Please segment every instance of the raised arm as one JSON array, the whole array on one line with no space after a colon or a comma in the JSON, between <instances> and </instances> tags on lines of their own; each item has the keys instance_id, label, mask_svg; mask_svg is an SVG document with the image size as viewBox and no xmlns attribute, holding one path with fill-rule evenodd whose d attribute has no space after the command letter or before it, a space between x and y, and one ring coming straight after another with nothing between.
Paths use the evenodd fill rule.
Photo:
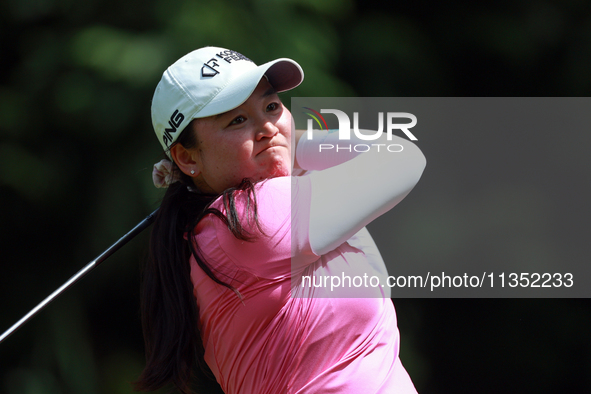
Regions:
<instances>
[{"instance_id":1,"label":"raised arm","mask_svg":"<svg viewBox=\"0 0 591 394\"><path fill-rule=\"evenodd\" d=\"M299 140L295 158L298 167L307 170L317 170L308 175L311 180L311 197L309 230L311 247L315 254L322 255L337 247L374 219L391 209L409 193L419 180L426 164L426 159L418 147L406 139L394 136L388 141L386 134L371 143L353 138L348 141L338 141L338 133L325 134L315 133L314 140L308 140L305 135ZM355 152L355 145L361 150L369 149L366 153Z\"/></svg>"}]
</instances>

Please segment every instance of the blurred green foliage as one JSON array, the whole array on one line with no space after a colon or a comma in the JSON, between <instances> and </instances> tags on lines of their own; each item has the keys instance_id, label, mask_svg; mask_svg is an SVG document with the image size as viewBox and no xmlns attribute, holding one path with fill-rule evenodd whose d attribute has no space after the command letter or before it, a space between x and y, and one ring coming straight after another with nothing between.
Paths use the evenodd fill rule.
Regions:
<instances>
[{"instance_id":1,"label":"blurred green foliage","mask_svg":"<svg viewBox=\"0 0 591 394\"><path fill-rule=\"evenodd\" d=\"M235 49L259 63L281 57L295 58L306 71L305 84L282 97L304 96L588 96L591 88L591 5L584 1L412 2L281 0L127 0L3 0L0 4L0 185L1 223L0 330L4 330L156 207L162 194L151 185L151 167L162 155L149 123L151 94L165 68L183 54L207 44ZM546 393L591 391L591 316L589 300L396 300L402 337L402 359L420 391L436 393L527 391ZM431 166L401 215L398 233L411 235L396 242L403 258L472 258L489 252L488 243L465 245L467 237L482 235L502 243L498 258L577 259L588 262L588 189L572 191L572 177L562 185L525 184L495 176L496 166L485 184L468 184L464 178L471 159L467 142L451 156L444 140L439 146L422 139L421 144ZM139 268L146 252L147 234L142 234L0 346L0 392L8 394L129 393L143 365L138 293ZM550 163L566 163L586 179L591 169L585 151L590 145L589 135L574 135ZM518 242L530 236L530 244Z\"/></svg>"}]
</instances>

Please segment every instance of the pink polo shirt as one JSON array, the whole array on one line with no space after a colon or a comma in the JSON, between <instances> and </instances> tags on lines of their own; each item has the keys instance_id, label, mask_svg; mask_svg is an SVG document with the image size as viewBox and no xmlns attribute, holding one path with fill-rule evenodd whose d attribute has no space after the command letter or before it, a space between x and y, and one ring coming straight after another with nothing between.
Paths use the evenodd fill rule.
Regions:
<instances>
[{"instance_id":1,"label":"pink polo shirt","mask_svg":"<svg viewBox=\"0 0 591 394\"><path fill-rule=\"evenodd\" d=\"M274 178L258 184L256 188L259 221L265 231L262 235L247 219L246 198L241 191L236 196L238 211L247 229L258 235L255 242L237 240L222 222L213 215L206 216L196 227L197 239L202 255L219 279L235 287L242 296L242 300L232 291L212 281L192 259L191 276L199 311L201 333L205 350L205 359L224 391L231 394L310 393L368 394L379 393L417 393L399 358L399 336L394 308L390 299L383 296L381 288L345 289L332 290L324 287L305 287L301 285L301 275L354 275L371 270L364 252L344 241L339 247L322 256L317 256L311 249L309 240L310 180L308 176ZM219 199L212 205L226 213Z\"/></svg>"}]
</instances>

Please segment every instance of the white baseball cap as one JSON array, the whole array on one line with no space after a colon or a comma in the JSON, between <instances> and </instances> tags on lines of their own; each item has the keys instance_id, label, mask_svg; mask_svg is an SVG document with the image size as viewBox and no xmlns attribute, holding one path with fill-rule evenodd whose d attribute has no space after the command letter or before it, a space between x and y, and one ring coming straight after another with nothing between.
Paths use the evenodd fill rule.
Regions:
<instances>
[{"instance_id":1,"label":"white baseball cap","mask_svg":"<svg viewBox=\"0 0 591 394\"><path fill-rule=\"evenodd\" d=\"M239 106L247 100L255 89L264 75L277 92L287 91L299 85L303 80L304 74L302 69L295 61L285 58L278 59L259 66L238 52L218 47L204 47L182 57L165 71L155 91L151 109L153 126L161 145L167 152L186 126L194 119L206 117L226 112Z\"/></svg>"}]
</instances>

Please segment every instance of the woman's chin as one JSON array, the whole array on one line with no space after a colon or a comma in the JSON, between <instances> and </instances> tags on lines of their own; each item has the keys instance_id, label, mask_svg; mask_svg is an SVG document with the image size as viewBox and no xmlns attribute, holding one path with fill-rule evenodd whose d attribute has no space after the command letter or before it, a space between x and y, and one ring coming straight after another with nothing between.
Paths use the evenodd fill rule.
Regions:
<instances>
[{"instance_id":1,"label":"woman's chin","mask_svg":"<svg viewBox=\"0 0 591 394\"><path fill-rule=\"evenodd\" d=\"M289 176L291 175L290 166L287 166L283 165L279 168L278 168L273 172L272 177L278 177Z\"/></svg>"}]
</instances>

